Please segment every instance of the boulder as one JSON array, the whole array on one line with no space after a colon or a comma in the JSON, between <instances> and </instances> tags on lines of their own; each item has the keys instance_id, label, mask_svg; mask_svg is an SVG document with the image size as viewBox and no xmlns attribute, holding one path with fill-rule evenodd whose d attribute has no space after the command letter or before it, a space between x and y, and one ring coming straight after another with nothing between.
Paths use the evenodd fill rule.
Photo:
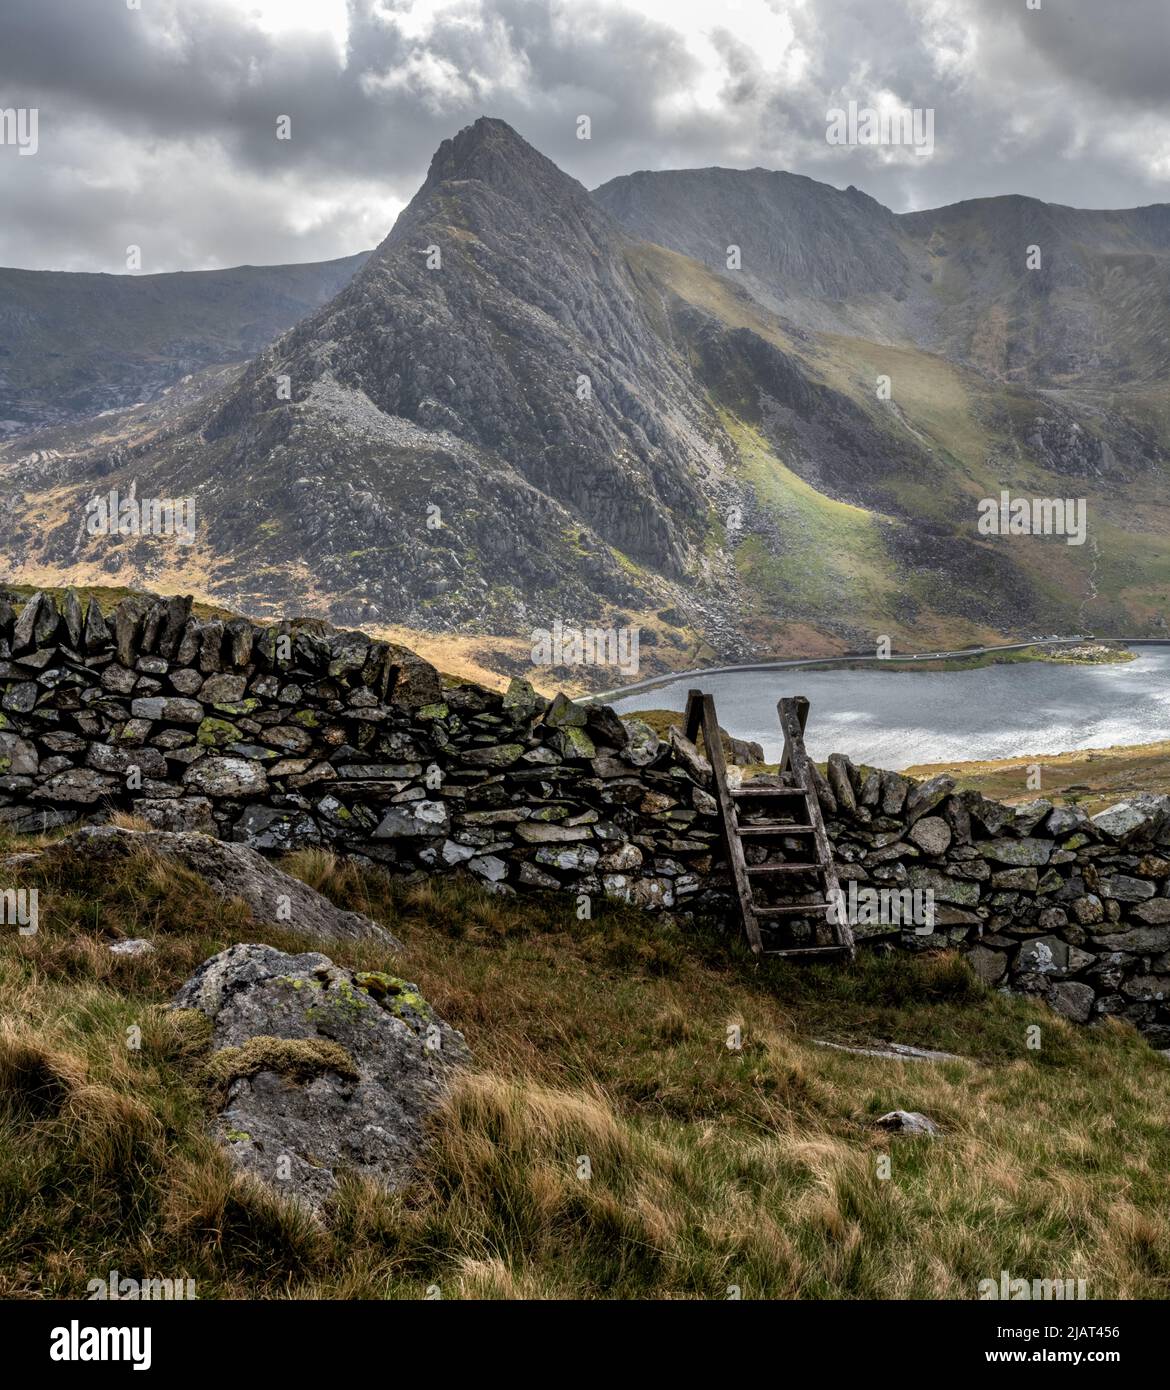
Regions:
<instances>
[{"instance_id":1,"label":"boulder","mask_svg":"<svg viewBox=\"0 0 1170 1390\"><path fill-rule=\"evenodd\" d=\"M1130 801L1120 803L1091 817L1092 824L1100 833L1119 843L1127 842L1148 831L1152 831L1165 820L1170 799L1159 796L1139 796Z\"/></svg>"},{"instance_id":2,"label":"boulder","mask_svg":"<svg viewBox=\"0 0 1170 1390\"><path fill-rule=\"evenodd\" d=\"M1049 814L1053 809L1053 803L1046 799L1037 799L1030 802L1018 805L1013 810L1013 827L1019 835L1029 835Z\"/></svg>"},{"instance_id":3,"label":"boulder","mask_svg":"<svg viewBox=\"0 0 1170 1390\"><path fill-rule=\"evenodd\" d=\"M588 705L587 711L586 729L591 738L599 745L619 751L626 746L629 737L627 727L611 707L607 705Z\"/></svg>"},{"instance_id":4,"label":"boulder","mask_svg":"<svg viewBox=\"0 0 1170 1390\"><path fill-rule=\"evenodd\" d=\"M857 810L857 805L851 777L852 765L844 755L834 753L830 755L827 761L827 779L841 814L852 815Z\"/></svg>"},{"instance_id":5,"label":"boulder","mask_svg":"<svg viewBox=\"0 0 1170 1390\"><path fill-rule=\"evenodd\" d=\"M1131 909L1130 915L1148 925L1158 925L1170 923L1170 898L1156 898L1142 903Z\"/></svg>"},{"instance_id":6,"label":"boulder","mask_svg":"<svg viewBox=\"0 0 1170 1390\"><path fill-rule=\"evenodd\" d=\"M1051 841L1033 837L1010 838L1006 837L994 839L979 846L979 851L984 858L999 863L1021 867L1035 867L1047 865L1054 846Z\"/></svg>"},{"instance_id":7,"label":"boulder","mask_svg":"<svg viewBox=\"0 0 1170 1390\"><path fill-rule=\"evenodd\" d=\"M518 723L526 722L545 709L547 702L534 689L530 682L519 677L513 677L503 697L501 708Z\"/></svg>"},{"instance_id":8,"label":"boulder","mask_svg":"<svg viewBox=\"0 0 1170 1390\"><path fill-rule=\"evenodd\" d=\"M698 786L708 789L712 786L713 774L710 761L700 753L696 745L682 734L677 727L671 726L669 733L670 745L678 761Z\"/></svg>"},{"instance_id":9,"label":"boulder","mask_svg":"<svg viewBox=\"0 0 1170 1390\"><path fill-rule=\"evenodd\" d=\"M408 709L416 709L437 703L442 699L442 683L437 669L406 647L395 644L388 644L386 658L391 668L396 674L391 696L393 704Z\"/></svg>"},{"instance_id":10,"label":"boulder","mask_svg":"<svg viewBox=\"0 0 1170 1390\"><path fill-rule=\"evenodd\" d=\"M210 800L204 797L188 796L187 797L143 798L132 801L132 810L155 829L172 832L195 832L214 836L217 829Z\"/></svg>"},{"instance_id":11,"label":"boulder","mask_svg":"<svg viewBox=\"0 0 1170 1390\"><path fill-rule=\"evenodd\" d=\"M933 816L926 816L915 822L908 834L908 838L926 854L937 856L944 854L949 847L952 839L951 831L944 818Z\"/></svg>"},{"instance_id":12,"label":"boulder","mask_svg":"<svg viewBox=\"0 0 1170 1390\"><path fill-rule=\"evenodd\" d=\"M925 815L939 805L954 789L954 782L949 776L939 775L924 782L916 784L909 790L905 805L905 813L908 820L912 822Z\"/></svg>"},{"instance_id":13,"label":"boulder","mask_svg":"<svg viewBox=\"0 0 1170 1390\"><path fill-rule=\"evenodd\" d=\"M0 731L0 775L36 775L39 765L39 757L34 743L13 733Z\"/></svg>"},{"instance_id":14,"label":"boulder","mask_svg":"<svg viewBox=\"0 0 1170 1390\"><path fill-rule=\"evenodd\" d=\"M366 916L336 908L328 899L244 845L227 843L199 833L131 830L108 825L82 827L42 851L47 859L76 853L97 860L118 860L138 853L158 856L182 865L204 880L217 898L243 900L258 923L281 930L293 930L326 940L341 938L374 938L395 949L401 946L390 932ZM215 912L212 900L208 912Z\"/></svg>"},{"instance_id":15,"label":"boulder","mask_svg":"<svg viewBox=\"0 0 1170 1390\"><path fill-rule=\"evenodd\" d=\"M523 744L513 743L496 743L462 751L461 756L462 761L471 767L500 768L509 766L518 760L525 750Z\"/></svg>"},{"instance_id":16,"label":"boulder","mask_svg":"<svg viewBox=\"0 0 1170 1390\"><path fill-rule=\"evenodd\" d=\"M410 1179L425 1143L425 1123L469 1054L463 1037L437 1017L413 984L388 974L342 969L321 953L287 954L267 945L237 944L206 961L175 995L174 1008L197 1010L212 1023L212 1050L207 1069L220 1094L217 1133L235 1165L271 1185L274 1190L320 1213L334 1193L342 1172L352 1172L394 1190Z\"/></svg>"},{"instance_id":17,"label":"boulder","mask_svg":"<svg viewBox=\"0 0 1170 1390\"><path fill-rule=\"evenodd\" d=\"M1102 898L1112 898L1123 902L1138 903L1154 897L1156 890L1153 883L1124 874L1118 874L1111 877L1100 879L1099 891Z\"/></svg>"},{"instance_id":18,"label":"boulder","mask_svg":"<svg viewBox=\"0 0 1170 1390\"><path fill-rule=\"evenodd\" d=\"M447 837L450 830L450 813L445 802L422 799L390 807L373 833L375 838L382 839Z\"/></svg>"},{"instance_id":19,"label":"boulder","mask_svg":"<svg viewBox=\"0 0 1170 1390\"><path fill-rule=\"evenodd\" d=\"M134 718L152 721L160 721L181 724L198 725L204 717L205 711L198 701L180 697L155 696L136 699L131 702L131 713Z\"/></svg>"},{"instance_id":20,"label":"boulder","mask_svg":"<svg viewBox=\"0 0 1170 1390\"><path fill-rule=\"evenodd\" d=\"M575 703L562 692L558 692L544 714L544 723L551 728L575 727L585 728L589 711L584 705Z\"/></svg>"},{"instance_id":21,"label":"boulder","mask_svg":"<svg viewBox=\"0 0 1170 1390\"><path fill-rule=\"evenodd\" d=\"M70 768L51 777L31 793L34 799L56 803L94 805L113 793L121 790L121 785L113 776L86 768Z\"/></svg>"},{"instance_id":22,"label":"boulder","mask_svg":"<svg viewBox=\"0 0 1170 1390\"><path fill-rule=\"evenodd\" d=\"M1047 832L1057 838L1082 830L1088 822L1088 816L1076 806L1062 806L1052 810L1045 823Z\"/></svg>"},{"instance_id":23,"label":"boulder","mask_svg":"<svg viewBox=\"0 0 1170 1390\"><path fill-rule=\"evenodd\" d=\"M880 803L882 813L887 816L898 816L902 812L909 789L909 781L899 773L891 771L882 771L880 780L881 784Z\"/></svg>"},{"instance_id":24,"label":"boulder","mask_svg":"<svg viewBox=\"0 0 1170 1390\"><path fill-rule=\"evenodd\" d=\"M1042 974L1062 973L1068 965L1069 947L1067 943L1055 936L1030 939L1020 947L1015 958L1014 969L1017 973L1021 972Z\"/></svg>"},{"instance_id":25,"label":"boulder","mask_svg":"<svg viewBox=\"0 0 1170 1390\"><path fill-rule=\"evenodd\" d=\"M516 825L515 832L517 838L526 843L535 844L570 843L583 841L591 839L591 833L588 827L570 827L554 824L531 821Z\"/></svg>"},{"instance_id":26,"label":"boulder","mask_svg":"<svg viewBox=\"0 0 1170 1390\"><path fill-rule=\"evenodd\" d=\"M661 746L660 741L651 727L643 721L636 719L625 720L628 737L627 745L621 750L621 758L635 767L649 766L658 757Z\"/></svg>"},{"instance_id":27,"label":"boulder","mask_svg":"<svg viewBox=\"0 0 1170 1390\"><path fill-rule=\"evenodd\" d=\"M1088 1021L1092 1012L1095 996L1092 986L1082 983L1073 981L1054 984L1047 997L1050 1007L1075 1022L1084 1023Z\"/></svg>"}]
</instances>

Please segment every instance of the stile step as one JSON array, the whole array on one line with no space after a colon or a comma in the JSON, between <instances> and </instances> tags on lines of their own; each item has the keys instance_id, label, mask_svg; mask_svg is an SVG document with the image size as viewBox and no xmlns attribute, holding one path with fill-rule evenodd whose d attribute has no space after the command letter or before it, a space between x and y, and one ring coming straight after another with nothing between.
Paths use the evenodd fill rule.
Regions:
<instances>
[{"instance_id":1,"label":"stile step","mask_svg":"<svg viewBox=\"0 0 1170 1390\"><path fill-rule=\"evenodd\" d=\"M753 906L754 915L759 917L805 915L829 909L832 905L828 902L817 902L806 904L789 904L774 906Z\"/></svg>"},{"instance_id":2,"label":"stile step","mask_svg":"<svg viewBox=\"0 0 1170 1390\"><path fill-rule=\"evenodd\" d=\"M847 947L840 945L792 948L782 948L766 949L761 953L766 955L794 957L848 955L849 951Z\"/></svg>"},{"instance_id":3,"label":"stile step","mask_svg":"<svg viewBox=\"0 0 1170 1390\"><path fill-rule=\"evenodd\" d=\"M763 788L740 788L732 790L730 794L733 799L771 798L804 799L806 793L805 789L791 788L761 787Z\"/></svg>"}]
</instances>

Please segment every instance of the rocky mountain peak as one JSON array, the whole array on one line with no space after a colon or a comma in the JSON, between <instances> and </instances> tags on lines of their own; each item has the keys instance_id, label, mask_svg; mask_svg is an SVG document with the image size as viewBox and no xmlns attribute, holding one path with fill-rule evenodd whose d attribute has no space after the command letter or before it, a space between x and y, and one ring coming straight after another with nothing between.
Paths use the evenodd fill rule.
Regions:
<instances>
[{"instance_id":1,"label":"rocky mountain peak","mask_svg":"<svg viewBox=\"0 0 1170 1390\"><path fill-rule=\"evenodd\" d=\"M439 188L454 184L480 184L492 194L504 197L531 215L566 204L593 218L599 213L583 186L524 140L513 127L498 118L482 117L441 143L434 155L425 181L411 205L429 204Z\"/></svg>"}]
</instances>

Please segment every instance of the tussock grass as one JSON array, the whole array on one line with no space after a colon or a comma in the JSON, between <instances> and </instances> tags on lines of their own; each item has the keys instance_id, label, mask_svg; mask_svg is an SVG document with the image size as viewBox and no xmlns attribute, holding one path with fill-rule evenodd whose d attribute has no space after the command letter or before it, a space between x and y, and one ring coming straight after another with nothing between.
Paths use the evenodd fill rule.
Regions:
<instances>
[{"instance_id":1,"label":"tussock grass","mask_svg":"<svg viewBox=\"0 0 1170 1390\"><path fill-rule=\"evenodd\" d=\"M410 1188L391 1195L349 1176L324 1223L234 1170L206 1129L216 1092L206 1023L163 1006L199 962L235 941L263 939L290 951L321 948L296 932L257 928L243 904L215 902L193 878L148 856L98 868L81 858L13 866L8 877L40 892L40 932L0 936L0 1297L72 1296L108 1273L195 1278L200 1297L420 1298L437 1285L445 1298L711 1297L840 1298L972 1298L984 1277L1085 1278L1094 1297L1163 1297L1170 1291L1170 1232L1163 1191L1170 1158L1170 1067L1126 1027L1076 1028L1037 1005L985 991L958 957L863 956L852 968L753 963L735 944L613 907L582 923L569 899L517 901L450 880L398 881L319 851L292 855L286 867L339 902L384 921L405 943L401 954L372 943L338 942L323 948L341 964L409 976L469 1042L476 1058L434 1120L427 1160ZM812 1038L861 1043L890 1038L961 1054L960 1062L911 1064L822 1049ZM892 1108L923 1111L943 1128L937 1140L889 1137L872 1120ZM148 936L156 949L146 956L113 957L107 944L126 936Z\"/></svg>"}]
</instances>

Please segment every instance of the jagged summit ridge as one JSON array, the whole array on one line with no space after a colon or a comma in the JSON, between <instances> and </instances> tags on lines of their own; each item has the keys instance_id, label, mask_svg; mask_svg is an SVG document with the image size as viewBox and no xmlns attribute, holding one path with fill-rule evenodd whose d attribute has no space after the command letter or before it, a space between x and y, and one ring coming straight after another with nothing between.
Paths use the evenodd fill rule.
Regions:
<instances>
[{"instance_id":1,"label":"jagged summit ridge","mask_svg":"<svg viewBox=\"0 0 1170 1390\"><path fill-rule=\"evenodd\" d=\"M433 157L419 196L425 196L436 186L447 181L477 180L500 191L513 194L536 193L546 198L578 197L585 201L590 197L584 187L531 145L512 127L501 119L483 116L440 144Z\"/></svg>"}]
</instances>

